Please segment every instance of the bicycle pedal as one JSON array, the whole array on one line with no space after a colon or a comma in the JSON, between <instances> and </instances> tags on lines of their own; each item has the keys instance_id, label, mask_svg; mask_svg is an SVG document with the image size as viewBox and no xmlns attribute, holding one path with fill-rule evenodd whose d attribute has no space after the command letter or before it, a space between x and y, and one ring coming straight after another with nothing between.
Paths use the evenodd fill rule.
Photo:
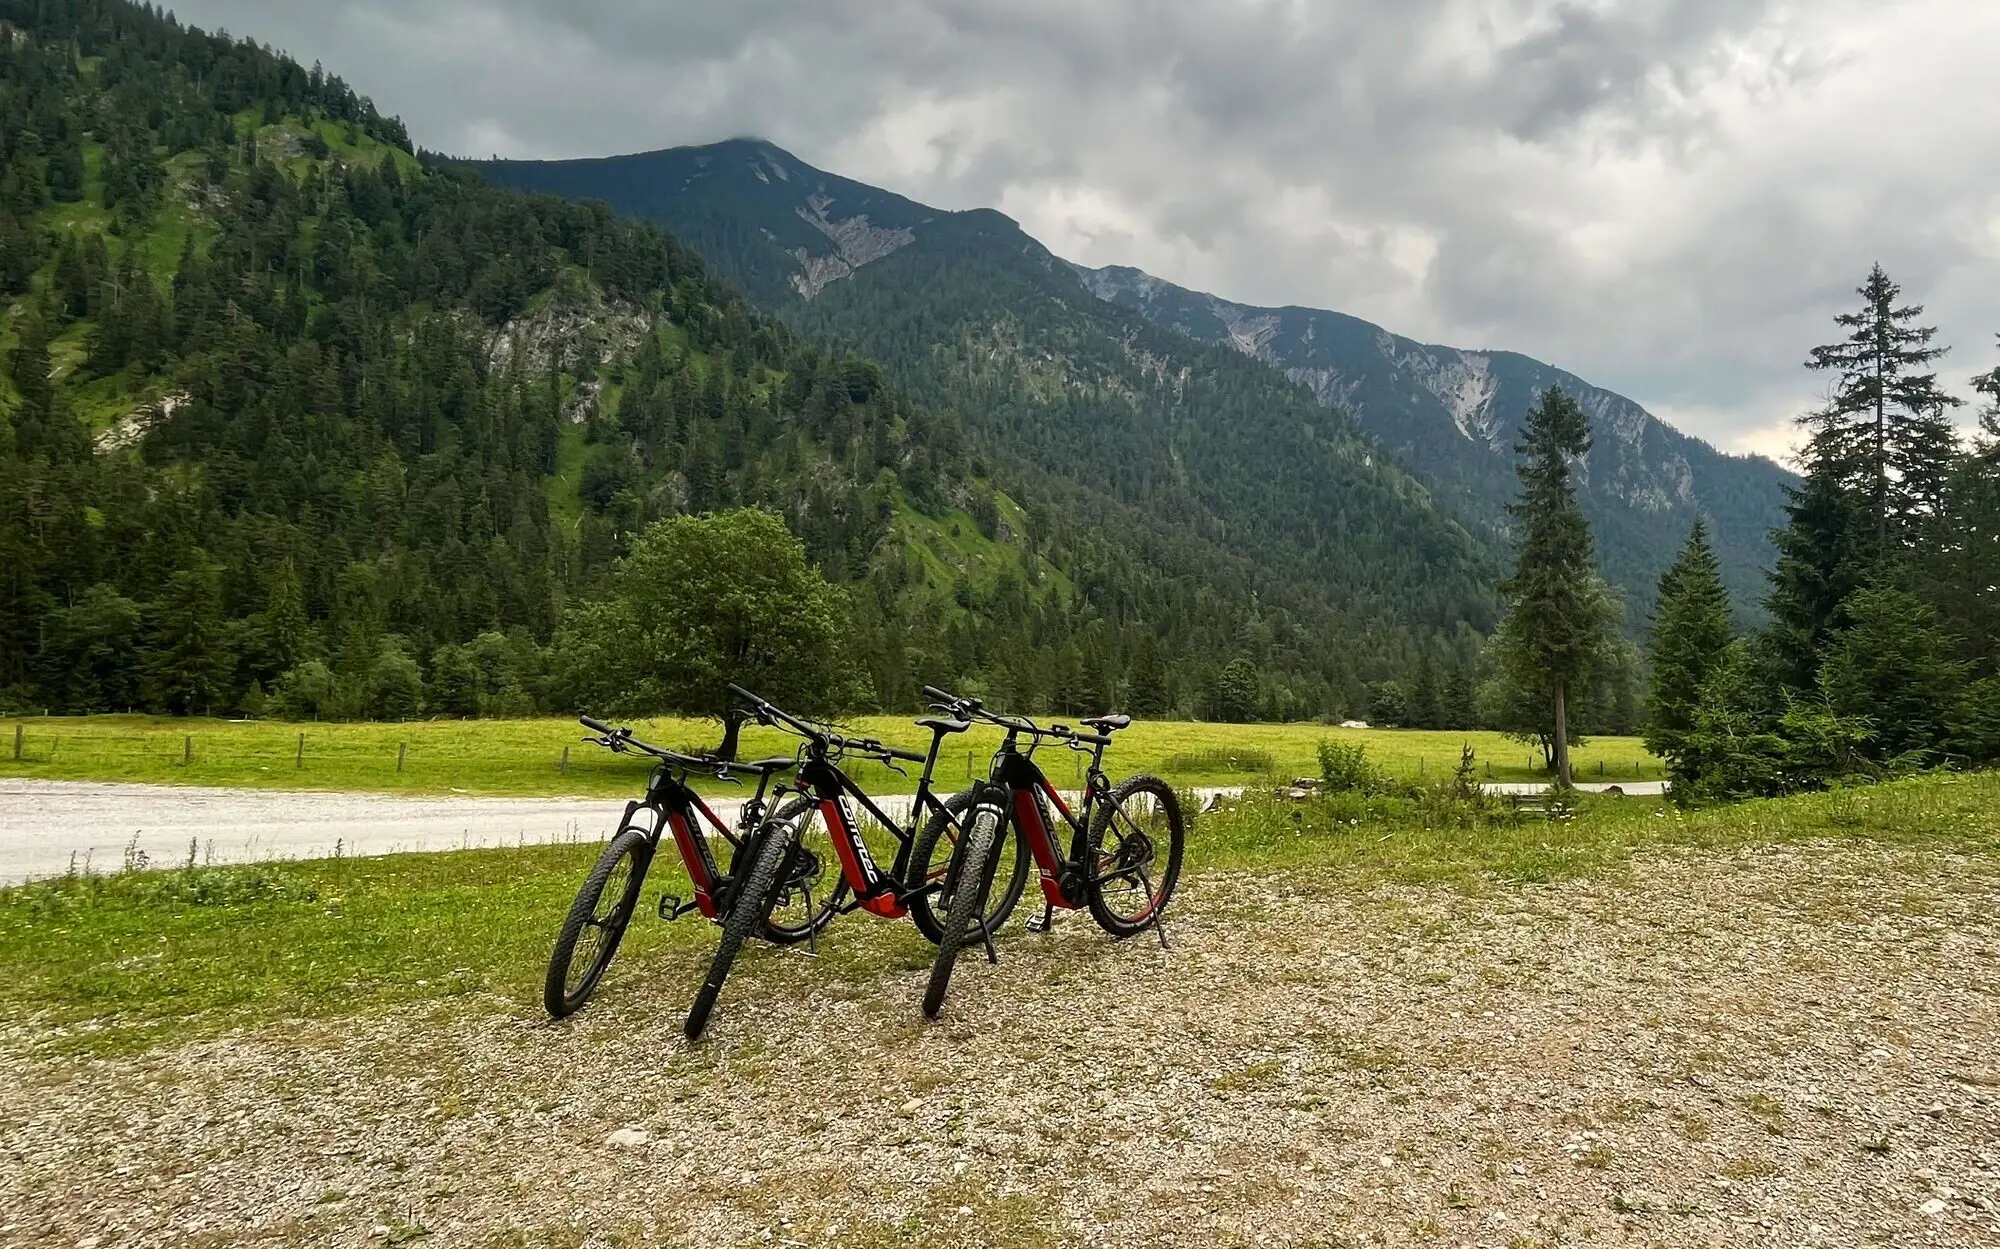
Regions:
<instances>
[{"instance_id":1,"label":"bicycle pedal","mask_svg":"<svg viewBox=\"0 0 2000 1249\"><path fill-rule=\"evenodd\" d=\"M1032 933L1048 933L1053 930L1054 922L1053 907L1046 907L1040 917L1030 917L1025 924L1026 930Z\"/></svg>"},{"instance_id":2,"label":"bicycle pedal","mask_svg":"<svg viewBox=\"0 0 2000 1249\"><path fill-rule=\"evenodd\" d=\"M661 893L656 911L661 919L671 922L694 910L698 909L697 904L691 901L685 903L676 895Z\"/></svg>"}]
</instances>

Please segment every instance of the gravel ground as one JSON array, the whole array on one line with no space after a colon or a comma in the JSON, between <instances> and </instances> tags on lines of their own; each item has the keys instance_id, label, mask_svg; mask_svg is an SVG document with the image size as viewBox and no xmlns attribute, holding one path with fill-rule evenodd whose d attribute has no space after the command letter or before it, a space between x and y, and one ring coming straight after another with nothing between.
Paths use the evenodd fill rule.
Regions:
<instances>
[{"instance_id":1,"label":"gravel ground","mask_svg":"<svg viewBox=\"0 0 2000 1249\"><path fill-rule=\"evenodd\" d=\"M0 1025L0 1245L182 1244L685 1245L1872 1245L2000 1245L2000 1012L1993 992L2000 863L1867 847L1643 858L1627 880L1484 889L1312 887L1289 878L1204 876L1189 881L1167 952L1149 939L1114 945L1076 916L1050 936L1010 935L999 966L963 965L942 1024L920 1023L921 949L905 928L851 918L831 938L868 958L812 960L759 948L739 965L706 1043L689 1050L678 1028L698 967L678 955L614 968L596 1003L565 1026L501 999L274 1028L135 1057L81 1061L28 1056L33 1021Z\"/></svg>"}]
</instances>

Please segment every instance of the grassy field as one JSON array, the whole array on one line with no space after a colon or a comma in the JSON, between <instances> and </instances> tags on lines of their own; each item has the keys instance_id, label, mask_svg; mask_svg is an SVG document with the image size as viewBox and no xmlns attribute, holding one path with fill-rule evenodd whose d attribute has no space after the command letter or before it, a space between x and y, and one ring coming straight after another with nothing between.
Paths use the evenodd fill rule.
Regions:
<instances>
[{"instance_id":1,"label":"grassy field","mask_svg":"<svg viewBox=\"0 0 2000 1249\"><path fill-rule=\"evenodd\" d=\"M0 1018L32 1021L35 1045L63 1051L108 1052L265 1020L477 996L534 1018L539 1011L539 981L555 929L597 846L566 845L64 878L0 891ZM2000 774L1921 777L1885 785L1684 813L1645 798L1586 798L1568 823L1443 800L1333 797L1300 804L1260 800L1198 818L1189 836L1188 871L1285 872L1287 883L1349 888L1387 881L1447 883L1467 888L1623 872L1636 852L1667 846L1723 850L1817 839L1853 839L1981 854L2000 851ZM857 915L841 921L823 944L820 972L862 993L882 965L924 966L929 949L909 924L881 925ZM706 924L636 923L619 957L618 976L689 975L715 939ZM662 863L648 884L647 897L674 887L680 870Z\"/></svg>"},{"instance_id":2,"label":"grassy field","mask_svg":"<svg viewBox=\"0 0 2000 1249\"><path fill-rule=\"evenodd\" d=\"M302 789L533 796L614 796L632 792L643 766L579 742L583 730L563 719L307 724L134 716L0 718L0 776ZM1542 780L1537 751L1495 733L1336 729L1313 723L1260 726L1151 721L1119 734L1106 762L1112 777L1151 771L1181 786L1236 784L1252 778L1316 775L1316 745L1326 738L1365 743L1371 761L1396 776L1418 779L1445 775L1457 764L1462 744L1475 748L1484 778L1502 780ZM1583 780L1658 779L1659 765L1635 738L1597 738L1576 751L1576 773ZM947 740L937 773L953 789L984 768L1000 737L998 730L979 728ZM720 730L711 721L659 719L635 722L637 736L659 745L690 749L714 745ZM874 716L853 720L851 731L919 750L928 737L905 716ZM742 757L794 753L798 739L754 726L745 729ZM886 793L911 791L915 781L871 764L852 769L865 786ZM1075 783L1084 756L1052 749L1039 757L1057 783Z\"/></svg>"}]
</instances>

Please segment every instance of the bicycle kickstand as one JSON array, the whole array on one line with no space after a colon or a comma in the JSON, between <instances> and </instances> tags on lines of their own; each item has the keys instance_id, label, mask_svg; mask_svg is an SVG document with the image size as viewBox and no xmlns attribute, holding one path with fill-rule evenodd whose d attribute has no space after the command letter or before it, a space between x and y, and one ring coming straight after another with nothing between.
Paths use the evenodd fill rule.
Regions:
<instances>
[{"instance_id":1,"label":"bicycle kickstand","mask_svg":"<svg viewBox=\"0 0 2000 1249\"><path fill-rule=\"evenodd\" d=\"M1031 918L1026 925L1027 931L1045 934L1051 932L1053 925L1053 908L1052 904L1045 903L1043 913L1039 919Z\"/></svg>"},{"instance_id":2,"label":"bicycle kickstand","mask_svg":"<svg viewBox=\"0 0 2000 1249\"><path fill-rule=\"evenodd\" d=\"M980 931L989 965L997 965L998 960L990 929L985 922L980 921Z\"/></svg>"},{"instance_id":3,"label":"bicycle kickstand","mask_svg":"<svg viewBox=\"0 0 2000 1249\"><path fill-rule=\"evenodd\" d=\"M817 942L818 926L815 920L812 895L809 886L801 886L805 904L805 911L808 927L808 957L817 958Z\"/></svg>"}]
</instances>

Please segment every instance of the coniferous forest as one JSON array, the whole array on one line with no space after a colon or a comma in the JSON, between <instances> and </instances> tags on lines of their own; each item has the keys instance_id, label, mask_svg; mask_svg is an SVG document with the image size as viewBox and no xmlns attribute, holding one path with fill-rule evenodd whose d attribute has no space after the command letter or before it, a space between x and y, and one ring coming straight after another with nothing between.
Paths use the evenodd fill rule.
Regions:
<instances>
[{"instance_id":1,"label":"coniferous forest","mask_svg":"<svg viewBox=\"0 0 2000 1249\"><path fill-rule=\"evenodd\" d=\"M1791 493L1762 627L1741 631L1730 618L1713 548L1699 524L1662 580L1652 645L1647 744L1669 761L1677 794L1689 799L1776 795L1844 777L1869 778L1930 766L2000 761L2000 367L1974 377L1973 388L1988 402L1969 446L1950 417L1960 401L1939 386L1937 369L1947 349L1879 264L1858 288L1859 307L1835 317L1841 340L1812 350L1805 366L1832 380L1825 406L1803 416L1805 481Z\"/></svg>"},{"instance_id":2,"label":"coniferous forest","mask_svg":"<svg viewBox=\"0 0 2000 1249\"><path fill-rule=\"evenodd\" d=\"M1221 347L1175 375L1145 376L1174 346L1140 337L1051 405L1032 351L976 337L930 252L883 264L897 319L858 355L840 290L789 325L762 315L665 231L597 205L504 191L447 162L420 160L404 128L327 71L119 0L0 1L0 524L0 708L388 718L601 710L707 710L714 694L633 678L617 630L644 633L664 672L719 670L649 622L685 618L697 632L745 565L715 552L768 552L779 604L836 621L810 648L835 708L911 709L928 681L1030 708L1238 720L1357 716L1420 727L1500 726L1548 742L1547 710L1505 629L1509 553L1476 536L1339 414ZM1763 621L1734 619L1698 528L1646 621L1594 600L1602 637L1567 681L1567 734L1649 730L1692 792L1767 793L1815 775L2000 754L1998 425L1960 447L1935 377L1936 346L1879 270L1840 342L1812 354L1837 397L1816 415ZM1031 283L1030 269L969 237L961 263L982 282ZM646 568L675 568L686 584L649 584Z\"/></svg>"},{"instance_id":3,"label":"coniferous forest","mask_svg":"<svg viewBox=\"0 0 2000 1249\"><path fill-rule=\"evenodd\" d=\"M780 514L820 573L846 592L861 705L911 707L923 679L987 690L1020 706L1078 710L1129 700L1158 714L1285 718L1359 711L1421 652L1468 671L1493 616L1490 553L1406 494L1415 488L1386 466L1363 478L1380 508L1332 516L1342 540L1272 558L1270 542L1191 513L1171 480L1140 494L1107 488L1116 445L1082 478L1050 474L1001 437L971 438L952 411L912 404L873 361L821 347L758 315L669 236L602 209L489 189L469 173L419 164L401 127L326 72L116 0L6 4L4 183L0 278L12 311L5 338L0 696L16 708L360 716L529 712L574 705L560 650L564 617L602 592L640 529L673 515L758 506ZM1347 431L1331 430L1341 461L1368 458Z\"/></svg>"}]
</instances>

